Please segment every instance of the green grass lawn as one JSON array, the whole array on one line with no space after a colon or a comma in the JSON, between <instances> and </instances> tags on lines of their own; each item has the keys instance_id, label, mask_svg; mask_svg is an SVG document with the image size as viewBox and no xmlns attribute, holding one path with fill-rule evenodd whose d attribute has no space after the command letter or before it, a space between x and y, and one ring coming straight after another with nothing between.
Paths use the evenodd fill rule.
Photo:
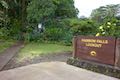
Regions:
<instances>
[{"instance_id":1,"label":"green grass lawn","mask_svg":"<svg viewBox=\"0 0 120 80\"><path fill-rule=\"evenodd\" d=\"M66 46L58 44L54 44L40 43L30 43L26 45L25 46L20 52L18 56L18 58L20 61L24 59L29 58L31 59L38 56L42 55L53 54L65 52L72 51L72 47L70 46Z\"/></svg>"},{"instance_id":2,"label":"green grass lawn","mask_svg":"<svg viewBox=\"0 0 120 80\"><path fill-rule=\"evenodd\" d=\"M0 41L0 54L6 49L15 43L15 41Z\"/></svg>"}]
</instances>

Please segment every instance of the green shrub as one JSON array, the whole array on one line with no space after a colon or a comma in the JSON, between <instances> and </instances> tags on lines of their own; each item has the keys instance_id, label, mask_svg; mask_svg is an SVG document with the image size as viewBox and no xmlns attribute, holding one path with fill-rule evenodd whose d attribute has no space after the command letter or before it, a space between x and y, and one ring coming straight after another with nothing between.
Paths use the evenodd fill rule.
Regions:
<instances>
[{"instance_id":1,"label":"green shrub","mask_svg":"<svg viewBox=\"0 0 120 80\"><path fill-rule=\"evenodd\" d=\"M50 41L59 41L64 37L65 33L63 29L59 28L49 28L45 29L44 35L44 39Z\"/></svg>"},{"instance_id":2,"label":"green shrub","mask_svg":"<svg viewBox=\"0 0 120 80\"><path fill-rule=\"evenodd\" d=\"M73 35L71 31L70 31L66 32L66 34L64 36L63 41L64 45L68 46L72 45L72 43Z\"/></svg>"},{"instance_id":3,"label":"green shrub","mask_svg":"<svg viewBox=\"0 0 120 80\"><path fill-rule=\"evenodd\" d=\"M71 28L70 29L74 36L75 35L94 35L96 32L96 24L91 20L87 19L83 20L79 19L71 19L70 22L70 26Z\"/></svg>"},{"instance_id":4,"label":"green shrub","mask_svg":"<svg viewBox=\"0 0 120 80\"><path fill-rule=\"evenodd\" d=\"M1 28L0 29L0 39L5 39L5 40L10 38L9 34L10 36L10 34L9 30L5 27Z\"/></svg>"},{"instance_id":5,"label":"green shrub","mask_svg":"<svg viewBox=\"0 0 120 80\"><path fill-rule=\"evenodd\" d=\"M107 22L106 22L97 29L98 31L96 35L97 36L107 36L120 37L120 26L115 23L119 23L119 20L112 20Z\"/></svg>"}]
</instances>

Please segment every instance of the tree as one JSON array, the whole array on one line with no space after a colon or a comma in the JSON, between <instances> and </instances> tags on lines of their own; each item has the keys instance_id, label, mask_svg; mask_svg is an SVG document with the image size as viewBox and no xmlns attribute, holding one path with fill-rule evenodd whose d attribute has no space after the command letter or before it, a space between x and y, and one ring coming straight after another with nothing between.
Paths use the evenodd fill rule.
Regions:
<instances>
[{"instance_id":1,"label":"tree","mask_svg":"<svg viewBox=\"0 0 120 80\"><path fill-rule=\"evenodd\" d=\"M74 5L74 1L72 0L32 0L29 4L27 10L28 15L27 18L29 22L38 23L43 21L43 22L48 19L58 19L65 18L69 17L69 18L73 17L77 17L77 9L75 9Z\"/></svg>"},{"instance_id":2,"label":"tree","mask_svg":"<svg viewBox=\"0 0 120 80\"><path fill-rule=\"evenodd\" d=\"M1 2L0 0L0 23L1 21L0 26L2 26L2 28L7 21L6 19L7 19L6 11L8 10L8 5L6 1L2 0Z\"/></svg>"},{"instance_id":3,"label":"tree","mask_svg":"<svg viewBox=\"0 0 120 80\"><path fill-rule=\"evenodd\" d=\"M27 15L28 25L29 23L28 29L29 29L31 30L27 32L29 33L27 34L32 33L34 34L34 31L37 31L37 26L40 22L45 27L45 31L42 32L44 33L40 33L36 35L40 36L39 38L41 38L45 40L59 40L57 41L61 40L61 42L64 36L64 39L66 35L69 30L66 29L66 25L64 20L68 18L70 19L71 18L77 18L77 15L78 11L74 6L74 0L31 0L29 4L28 3L27 11ZM44 36L41 36L42 34Z\"/></svg>"},{"instance_id":4,"label":"tree","mask_svg":"<svg viewBox=\"0 0 120 80\"><path fill-rule=\"evenodd\" d=\"M54 17L53 16L55 12L56 7L53 3L52 0L33 0L28 4L27 11L27 15L28 13L27 18L30 23L39 23L46 19L50 17Z\"/></svg>"},{"instance_id":5,"label":"tree","mask_svg":"<svg viewBox=\"0 0 120 80\"><path fill-rule=\"evenodd\" d=\"M120 4L116 4L118 5L113 5L101 6L101 7L96 9L92 11L91 16L92 20L97 21L99 23L103 23L105 20L107 22L108 21L112 18L116 16L119 12L120 8Z\"/></svg>"},{"instance_id":6,"label":"tree","mask_svg":"<svg viewBox=\"0 0 120 80\"><path fill-rule=\"evenodd\" d=\"M95 22L91 21L93 20L87 19L73 19L69 20L70 31L74 34L72 35L94 35L96 32L96 26Z\"/></svg>"},{"instance_id":7,"label":"tree","mask_svg":"<svg viewBox=\"0 0 120 80\"><path fill-rule=\"evenodd\" d=\"M0 15L4 15L3 14L7 16L9 19L10 17L10 22L11 20L13 24L13 21L11 19L17 19L19 22L24 23L25 22L26 10L27 4L27 0L3 0L1 1L0 2ZM4 20L3 17L2 19ZM22 26L23 26L23 25L22 24Z\"/></svg>"},{"instance_id":8,"label":"tree","mask_svg":"<svg viewBox=\"0 0 120 80\"><path fill-rule=\"evenodd\" d=\"M55 5L57 6L56 10L55 11L55 17L68 18L72 18L77 17L78 11L75 7L74 5L74 1L72 0L53 0ZM54 2L57 1L57 3Z\"/></svg>"},{"instance_id":9,"label":"tree","mask_svg":"<svg viewBox=\"0 0 120 80\"><path fill-rule=\"evenodd\" d=\"M26 30L25 29L26 15L26 11L28 0L3 0L1 1L0 2L0 23L1 21L0 26L1 26L5 28L4 30L6 30L7 29L9 34L11 35L8 35L14 37L14 35L22 35L19 33L24 33L22 32Z\"/></svg>"}]
</instances>

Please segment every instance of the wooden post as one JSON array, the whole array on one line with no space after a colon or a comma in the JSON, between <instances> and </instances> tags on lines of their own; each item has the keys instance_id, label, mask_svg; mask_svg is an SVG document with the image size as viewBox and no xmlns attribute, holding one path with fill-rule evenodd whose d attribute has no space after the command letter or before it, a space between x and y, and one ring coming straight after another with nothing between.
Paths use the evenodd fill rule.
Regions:
<instances>
[{"instance_id":1,"label":"wooden post","mask_svg":"<svg viewBox=\"0 0 120 80\"><path fill-rule=\"evenodd\" d=\"M119 37L116 41L116 46L115 59L115 67L119 67L120 69L120 39Z\"/></svg>"},{"instance_id":2,"label":"wooden post","mask_svg":"<svg viewBox=\"0 0 120 80\"><path fill-rule=\"evenodd\" d=\"M73 58L77 57L76 56L76 52L77 44L76 46L77 42L77 36L74 36L73 41Z\"/></svg>"}]
</instances>

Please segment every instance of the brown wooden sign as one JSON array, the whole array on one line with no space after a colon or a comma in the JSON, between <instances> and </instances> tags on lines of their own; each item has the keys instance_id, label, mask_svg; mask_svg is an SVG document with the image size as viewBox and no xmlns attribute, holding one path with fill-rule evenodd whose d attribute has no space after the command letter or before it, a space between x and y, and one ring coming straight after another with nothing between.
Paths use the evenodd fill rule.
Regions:
<instances>
[{"instance_id":1,"label":"brown wooden sign","mask_svg":"<svg viewBox=\"0 0 120 80\"><path fill-rule=\"evenodd\" d=\"M75 57L88 60L97 62L111 65L115 65L115 59L116 55L115 57L116 47L116 38L110 37L99 37L83 36L78 36L74 38L74 57Z\"/></svg>"}]
</instances>

